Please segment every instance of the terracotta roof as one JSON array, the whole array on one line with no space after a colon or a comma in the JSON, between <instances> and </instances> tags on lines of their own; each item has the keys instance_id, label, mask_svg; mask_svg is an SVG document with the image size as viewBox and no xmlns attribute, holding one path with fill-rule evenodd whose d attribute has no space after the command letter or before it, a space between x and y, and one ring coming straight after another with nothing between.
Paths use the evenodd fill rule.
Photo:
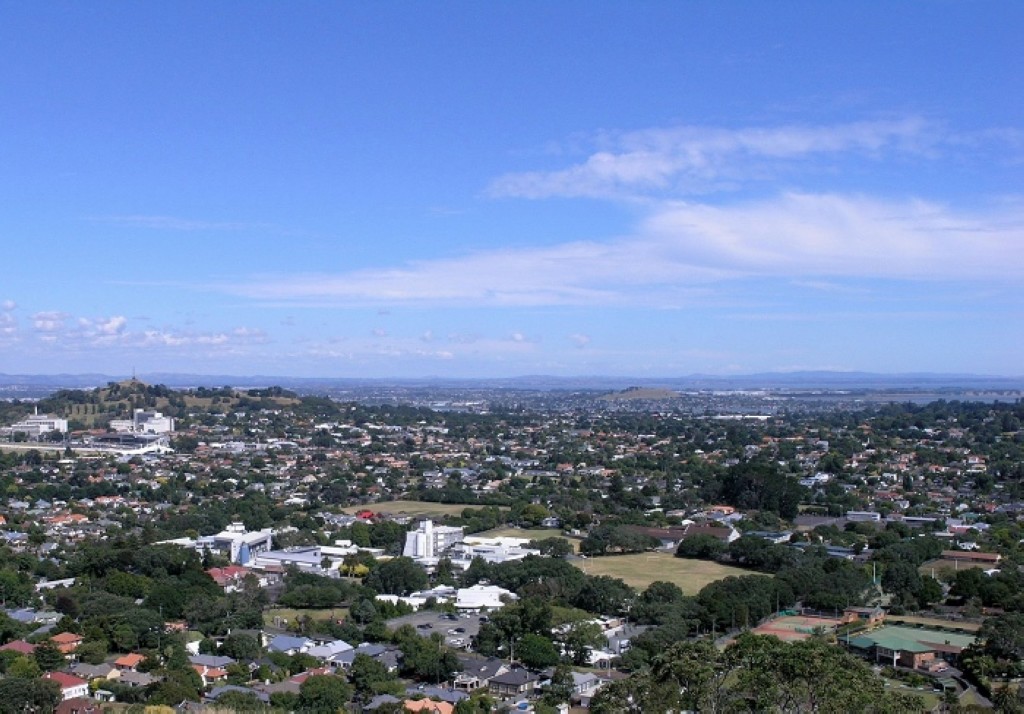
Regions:
<instances>
[{"instance_id":1,"label":"terracotta roof","mask_svg":"<svg viewBox=\"0 0 1024 714\"><path fill-rule=\"evenodd\" d=\"M122 656L115 660L114 665L121 667L126 667L133 668L137 666L145 660L145 656L135 653L131 653Z\"/></svg>"},{"instance_id":2,"label":"terracotta roof","mask_svg":"<svg viewBox=\"0 0 1024 714\"><path fill-rule=\"evenodd\" d=\"M74 687L78 687L89 684L85 680L75 676L61 672L51 672L44 675L44 678L49 679L58 683L62 689L66 689Z\"/></svg>"},{"instance_id":3,"label":"terracotta roof","mask_svg":"<svg viewBox=\"0 0 1024 714\"><path fill-rule=\"evenodd\" d=\"M15 640L0 647L0 651L13 651L25 654L30 654L34 651L36 646L23 640Z\"/></svg>"}]
</instances>

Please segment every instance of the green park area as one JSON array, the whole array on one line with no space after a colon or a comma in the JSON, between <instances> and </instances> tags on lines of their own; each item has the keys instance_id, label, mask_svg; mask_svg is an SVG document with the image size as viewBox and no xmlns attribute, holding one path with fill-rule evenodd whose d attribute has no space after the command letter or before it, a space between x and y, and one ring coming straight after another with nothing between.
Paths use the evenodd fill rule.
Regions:
<instances>
[{"instance_id":1,"label":"green park area","mask_svg":"<svg viewBox=\"0 0 1024 714\"><path fill-rule=\"evenodd\" d=\"M686 595L696 595L704 586L731 576L750 575L750 571L710 561L680 558L664 551L577 559L572 562L589 575L603 575L619 578L635 588L644 589L655 581L666 581L678 585Z\"/></svg>"},{"instance_id":2,"label":"green park area","mask_svg":"<svg viewBox=\"0 0 1024 714\"><path fill-rule=\"evenodd\" d=\"M357 506L352 506L342 509L343 512L353 514L364 510L391 515L404 515L416 517L442 518L450 515L459 516L467 508L478 509L484 507L480 504L449 504L407 500L397 500Z\"/></svg>"}]
</instances>

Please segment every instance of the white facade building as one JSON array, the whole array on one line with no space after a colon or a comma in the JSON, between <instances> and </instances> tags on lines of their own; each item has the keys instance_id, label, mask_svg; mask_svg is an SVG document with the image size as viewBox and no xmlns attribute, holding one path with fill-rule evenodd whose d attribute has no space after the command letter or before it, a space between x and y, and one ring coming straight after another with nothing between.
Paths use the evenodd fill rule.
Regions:
<instances>
[{"instance_id":1,"label":"white facade building","mask_svg":"<svg viewBox=\"0 0 1024 714\"><path fill-rule=\"evenodd\" d=\"M23 433L30 439L37 440L42 436L51 432L68 433L68 422L63 418L35 413L5 429L6 433L12 435L18 433Z\"/></svg>"},{"instance_id":2,"label":"white facade building","mask_svg":"<svg viewBox=\"0 0 1024 714\"><path fill-rule=\"evenodd\" d=\"M464 534L463 527L435 526L432 520L427 519L419 523L417 529L407 533L403 556L410 557L420 564L429 567L436 565L442 556L456 544L463 540Z\"/></svg>"},{"instance_id":3,"label":"white facade building","mask_svg":"<svg viewBox=\"0 0 1024 714\"><path fill-rule=\"evenodd\" d=\"M174 419L154 410L136 409L130 419L112 419L109 425L112 431L145 434L165 434L174 432Z\"/></svg>"},{"instance_id":4,"label":"white facade building","mask_svg":"<svg viewBox=\"0 0 1024 714\"><path fill-rule=\"evenodd\" d=\"M239 565L250 566L254 564L258 555L271 550L273 532L270 528L251 532L246 531L244 524L236 522L231 524L222 532L209 536L202 536L198 539L182 538L165 541L163 543L175 544L194 549L201 554L207 550L227 557L231 562Z\"/></svg>"},{"instance_id":5,"label":"white facade building","mask_svg":"<svg viewBox=\"0 0 1024 714\"><path fill-rule=\"evenodd\" d=\"M521 545L500 542L504 539L475 539L473 543L465 542L455 545L450 552L449 556L454 566L463 570L467 569L475 558L480 558L489 563L501 563L524 559L530 555L542 555L539 550L526 548Z\"/></svg>"}]
</instances>

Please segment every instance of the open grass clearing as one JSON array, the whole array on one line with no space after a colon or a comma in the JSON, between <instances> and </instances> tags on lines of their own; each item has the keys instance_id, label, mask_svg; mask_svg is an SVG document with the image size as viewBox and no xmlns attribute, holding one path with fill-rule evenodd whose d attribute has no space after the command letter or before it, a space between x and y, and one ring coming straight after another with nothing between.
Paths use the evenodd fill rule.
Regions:
<instances>
[{"instance_id":1,"label":"open grass clearing","mask_svg":"<svg viewBox=\"0 0 1024 714\"><path fill-rule=\"evenodd\" d=\"M981 627L980 623L968 622L957 620L919 616L905 615L889 615L886 619L886 623L891 624L903 623L943 629L948 629L959 630L967 632L977 632Z\"/></svg>"},{"instance_id":2,"label":"open grass clearing","mask_svg":"<svg viewBox=\"0 0 1024 714\"><path fill-rule=\"evenodd\" d=\"M286 629L301 617L307 617L314 620L342 620L348 616L348 608L339 607L335 608L313 609L278 608L270 608L263 611L263 621L265 626Z\"/></svg>"},{"instance_id":3,"label":"open grass clearing","mask_svg":"<svg viewBox=\"0 0 1024 714\"><path fill-rule=\"evenodd\" d=\"M752 571L703 560L680 558L665 552L645 553L577 559L571 562L589 575L605 575L621 579L629 585L642 590L655 581L667 581L678 585L686 595L694 595L707 585L730 576L751 575Z\"/></svg>"},{"instance_id":4,"label":"open grass clearing","mask_svg":"<svg viewBox=\"0 0 1024 714\"><path fill-rule=\"evenodd\" d=\"M940 578L944 575L953 576L957 571L971 568L982 569L987 569L993 567L992 564L985 563L969 562L938 558L926 562L919 566L918 571L921 575L932 576Z\"/></svg>"},{"instance_id":5,"label":"open grass clearing","mask_svg":"<svg viewBox=\"0 0 1024 714\"><path fill-rule=\"evenodd\" d=\"M352 514L365 510L391 515L423 516L440 518L449 515L459 516L465 508L479 509L485 507L481 504L449 504L407 500L397 500L356 506L351 506L341 509L344 513ZM504 506L500 508L507 510Z\"/></svg>"}]
</instances>

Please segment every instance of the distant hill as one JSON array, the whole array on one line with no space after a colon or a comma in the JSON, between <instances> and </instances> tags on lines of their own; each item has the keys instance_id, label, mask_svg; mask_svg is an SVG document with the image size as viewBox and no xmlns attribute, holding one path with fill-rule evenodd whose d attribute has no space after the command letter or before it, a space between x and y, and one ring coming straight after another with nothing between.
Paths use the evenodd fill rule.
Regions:
<instances>
[{"instance_id":1,"label":"distant hill","mask_svg":"<svg viewBox=\"0 0 1024 714\"><path fill-rule=\"evenodd\" d=\"M602 395L599 399L606 401L662 401L680 398L678 392L672 390L659 388L631 387L624 390Z\"/></svg>"},{"instance_id":2,"label":"distant hill","mask_svg":"<svg viewBox=\"0 0 1024 714\"><path fill-rule=\"evenodd\" d=\"M152 385L136 378L118 381L109 380L105 386L91 389L63 388L50 392L33 405L9 402L0 406L0 421L10 421L26 414L36 407L42 412L66 417L73 429L104 427L113 419L129 417L135 409L154 409L170 416L177 417L194 410L224 412L242 409L267 407L276 408L297 403L297 394L278 387L242 390L231 387L206 388L202 387L186 390L176 390L161 384Z\"/></svg>"},{"instance_id":3,"label":"distant hill","mask_svg":"<svg viewBox=\"0 0 1024 714\"><path fill-rule=\"evenodd\" d=\"M609 392L625 390L632 387L671 390L843 389L1000 390L1024 390L1024 376L929 373L892 373L817 371L803 371L726 375L695 374L672 377L646 377L603 375L589 375L569 377L536 375L502 378L455 378L435 377L382 379L321 377L317 378L259 375L203 375L183 373L156 373L139 375L140 380L149 384L162 384L175 389L230 386L238 389L269 387L275 385L305 393L314 393L334 389L370 387L509 389L545 391L588 390ZM126 377L95 374L18 375L0 374L0 397L39 396L60 388L104 388L108 383L124 381Z\"/></svg>"}]
</instances>

